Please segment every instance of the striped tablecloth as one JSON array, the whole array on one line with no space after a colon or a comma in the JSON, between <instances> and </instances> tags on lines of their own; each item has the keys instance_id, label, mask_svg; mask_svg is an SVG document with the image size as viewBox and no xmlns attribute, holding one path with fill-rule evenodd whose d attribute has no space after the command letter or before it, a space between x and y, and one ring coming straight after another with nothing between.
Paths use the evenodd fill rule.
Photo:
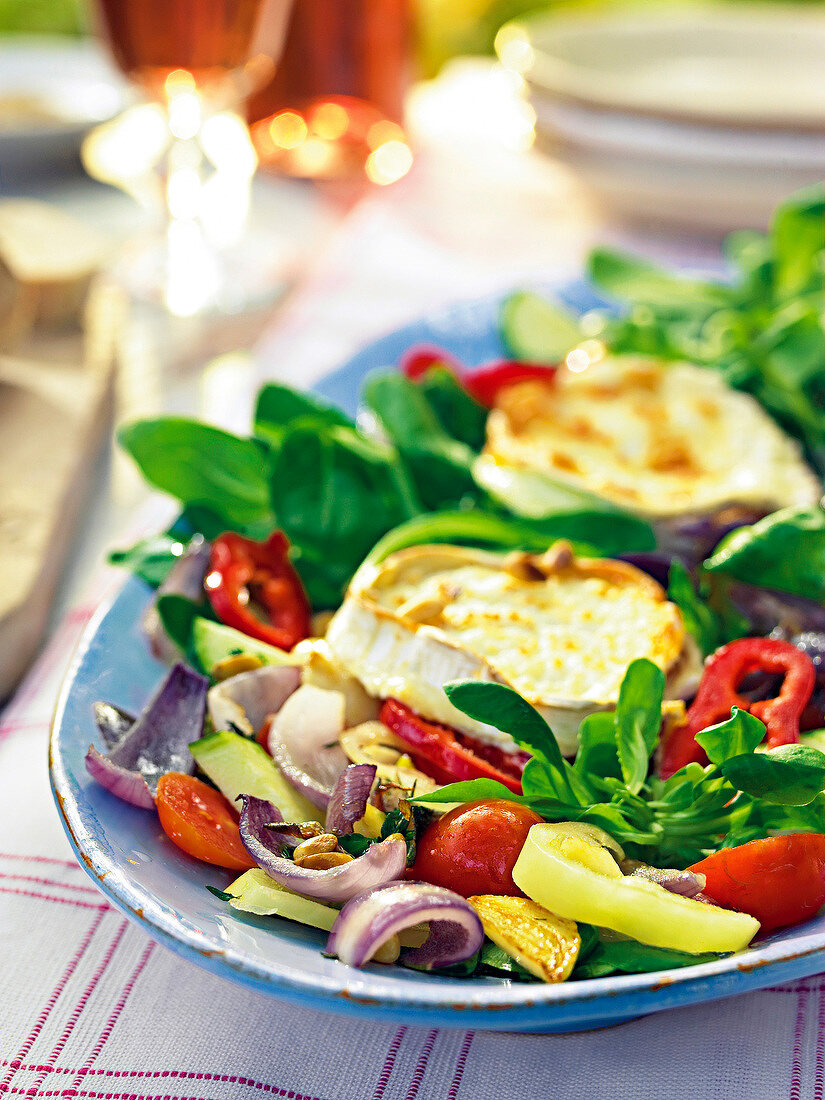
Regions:
<instances>
[{"instance_id":1,"label":"striped tablecloth","mask_svg":"<svg viewBox=\"0 0 825 1100\"><path fill-rule=\"evenodd\" d=\"M542 1036L387 1025L294 1007L208 974L157 945L107 903L73 858L50 797L46 765L49 723L58 687L74 645L98 604L120 580L113 571L89 562L74 581L75 603L0 718L0 1094L147 1100L229 1100L267 1096L304 1100L496 1100L523 1098L638 1100L671 1097L699 1100L822 1100L825 1089L825 979L817 978L707 1005L677 1010L591 1033ZM581 257L572 249L551 270L536 257L526 267L499 255L469 255L443 241L423 240L415 222L418 182L411 180L405 220L389 200L377 200L354 213L305 289L279 318L261 347L256 374L308 383L376 333L457 295L472 295L510 284L527 272L563 279L575 270ZM238 413L226 407L225 421Z\"/></svg>"}]
</instances>

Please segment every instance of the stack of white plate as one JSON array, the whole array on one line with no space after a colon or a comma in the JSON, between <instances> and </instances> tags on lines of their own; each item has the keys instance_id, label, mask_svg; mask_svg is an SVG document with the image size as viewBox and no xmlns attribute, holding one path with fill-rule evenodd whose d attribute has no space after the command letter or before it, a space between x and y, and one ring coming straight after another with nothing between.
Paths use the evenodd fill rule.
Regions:
<instances>
[{"instance_id":1,"label":"stack of white plate","mask_svg":"<svg viewBox=\"0 0 825 1100\"><path fill-rule=\"evenodd\" d=\"M793 190L825 178L825 8L808 5L757 6L745 2L736 6L647 8L586 15L543 13L507 24L499 33L496 46L503 63L523 74L536 115L537 145L570 165L602 202L619 215L676 223L717 231L749 226L763 227L776 203Z\"/></svg>"}]
</instances>

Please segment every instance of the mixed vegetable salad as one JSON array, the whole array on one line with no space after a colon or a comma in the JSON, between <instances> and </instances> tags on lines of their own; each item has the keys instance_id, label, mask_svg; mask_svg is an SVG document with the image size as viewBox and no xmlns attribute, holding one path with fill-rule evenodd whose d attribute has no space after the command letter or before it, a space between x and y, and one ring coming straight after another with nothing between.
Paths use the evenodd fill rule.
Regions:
<instances>
[{"instance_id":1,"label":"mixed vegetable salad","mask_svg":"<svg viewBox=\"0 0 825 1100\"><path fill-rule=\"evenodd\" d=\"M151 484L177 497L183 509L172 529L113 556L157 589L143 623L154 651L174 667L137 718L104 701L95 710L105 750L89 747L88 771L117 796L157 813L166 835L189 855L233 872L221 897L238 911L289 918L327 931L325 952L352 966L381 961L454 975L554 982L683 966L741 950L756 936L809 919L825 902L825 518L817 499L825 466L825 192L816 190L793 197L777 212L770 235L738 234L727 242L733 277L724 284L686 279L602 249L590 258L591 279L620 306L578 318L526 291L503 302L499 328L510 358L468 370L439 348L412 348L400 365L367 376L358 423L309 395L272 383L259 393L249 439L182 417L142 421L123 428L119 438ZM645 358L633 384L650 390L650 375L683 360L721 374L728 387L750 394L792 440L789 452L815 499L776 511L734 498L719 508L662 516L624 506L582 479L490 460L489 424L502 410L557 391L565 368L581 372L606 356ZM629 622L600 624L600 609L619 596ZM504 671L515 648L533 679ZM601 696L576 687L600 676ZM546 687L572 683L561 700Z\"/></svg>"}]
</instances>

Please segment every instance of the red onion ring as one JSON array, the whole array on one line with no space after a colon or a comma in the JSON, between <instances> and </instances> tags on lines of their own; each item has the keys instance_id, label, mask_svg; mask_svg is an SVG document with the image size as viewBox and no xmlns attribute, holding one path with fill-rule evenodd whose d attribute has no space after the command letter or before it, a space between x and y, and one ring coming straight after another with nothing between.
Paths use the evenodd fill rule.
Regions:
<instances>
[{"instance_id":1,"label":"red onion ring","mask_svg":"<svg viewBox=\"0 0 825 1100\"><path fill-rule=\"evenodd\" d=\"M406 843L400 835L394 835L382 841L372 844L364 854L349 862L327 870L315 870L299 866L279 854L280 842L275 831L266 829L267 824L278 819L276 808L268 801L241 794L243 804L239 824L241 838L245 848L258 865L274 880L297 894L331 904L340 904L359 894L390 881L399 879L404 873L406 866Z\"/></svg>"},{"instance_id":2,"label":"red onion ring","mask_svg":"<svg viewBox=\"0 0 825 1100\"><path fill-rule=\"evenodd\" d=\"M157 609L157 600L161 595L172 594L182 595L196 602L203 597L203 583L209 565L210 545L200 534L194 534L182 556L173 565L165 581L161 584L143 617L142 627L149 641L153 654L164 663L170 664L179 658L179 648L170 640L163 627Z\"/></svg>"},{"instance_id":3,"label":"red onion ring","mask_svg":"<svg viewBox=\"0 0 825 1100\"><path fill-rule=\"evenodd\" d=\"M295 666L280 666L268 665L238 674L213 686L208 692L208 708L215 730L235 729L247 736L255 736L270 715L277 712L300 685L300 669Z\"/></svg>"},{"instance_id":4,"label":"red onion ring","mask_svg":"<svg viewBox=\"0 0 825 1100\"><path fill-rule=\"evenodd\" d=\"M284 704L271 724L268 740L268 748L286 779L311 802L320 809L326 809L334 786L349 762L338 741L344 728L345 712L345 699L341 693L306 684L296 690Z\"/></svg>"},{"instance_id":5,"label":"red onion ring","mask_svg":"<svg viewBox=\"0 0 825 1100\"><path fill-rule=\"evenodd\" d=\"M423 947L406 950L402 961L417 968L428 969L450 965L467 959L481 948L484 938L482 923L474 910L463 897L447 889L420 882L390 882L363 893L346 903L334 923L325 949L348 965L359 967L369 960L380 946L393 935L422 922L429 923L430 933Z\"/></svg>"},{"instance_id":6,"label":"red onion ring","mask_svg":"<svg viewBox=\"0 0 825 1100\"><path fill-rule=\"evenodd\" d=\"M665 869L642 865L633 871L631 877L637 877L644 878L657 884L670 892L689 898L696 898L700 895L706 884L706 875L686 870Z\"/></svg>"},{"instance_id":7,"label":"red onion ring","mask_svg":"<svg viewBox=\"0 0 825 1100\"><path fill-rule=\"evenodd\" d=\"M351 764L344 771L339 778L331 794L327 808L326 821L326 831L341 835L352 833L354 823L364 815L371 789L377 773L377 765L365 764Z\"/></svg>"},{"instance_id":8,"label":"red onion ring","mask_svg":"<svg viewBox=\"0 0 825 1100\"><path fill-rule=\"evenodd\" d=\"M154 807L154 793L158 780L162 775L172 771L189 774L195 769L188 745L202 736L208 681L183 664L177 664L172 669L148 704L116 745L105 756L91 745L86 757L86 769L98 782L123 800L145 808Z\"/></svg>"},{"instance_id":9,"label":"red onion ring","mask_svg":"<svg viewBox=\"0 0 825 1100\"><path fill-rule=\"evenodd\" d=\"M152 793L145 779L140 773L115 764L110 759L99 752L94 746L90 746L85 761L87 771L97 782L123 801L142 808L154 809L155 803Z\"/></svg>"},{"instance_id":10,"label":"red onion ring","mask_svg":"<svg viewBox=\"0 0 825 1100\"><path fill-rule=\"evenodd\" d=\"M119 743L134 724L135 717L115 705L98 701L93 706L95 721L98 729L108 749L112 749Z\"/></svg>"}]
</instances>

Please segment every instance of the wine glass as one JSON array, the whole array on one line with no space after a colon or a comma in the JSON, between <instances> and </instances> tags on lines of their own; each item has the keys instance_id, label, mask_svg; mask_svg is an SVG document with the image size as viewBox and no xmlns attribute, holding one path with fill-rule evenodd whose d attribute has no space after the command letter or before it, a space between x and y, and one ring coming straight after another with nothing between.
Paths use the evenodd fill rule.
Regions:
<instances>
[{"instance_id":1,"label":"wine glass","mask_svg":"<svg viewBox=\"0 0 825 1100\"><path fill-rule=\"evenodd\" d=\"M155 302L179 317L237 313L267 305L285 288L279 241L270 228L250 225L251 183L258 161L241 113L246 97L270 80L283 44L291 0L97 0L101 29L117 65L149 101L101 130L84 151L84 162L93 175L122 186L155 207L157 228L128 245L115 265L113 276L138 298Z\"/></svg>"}]
</instances>

